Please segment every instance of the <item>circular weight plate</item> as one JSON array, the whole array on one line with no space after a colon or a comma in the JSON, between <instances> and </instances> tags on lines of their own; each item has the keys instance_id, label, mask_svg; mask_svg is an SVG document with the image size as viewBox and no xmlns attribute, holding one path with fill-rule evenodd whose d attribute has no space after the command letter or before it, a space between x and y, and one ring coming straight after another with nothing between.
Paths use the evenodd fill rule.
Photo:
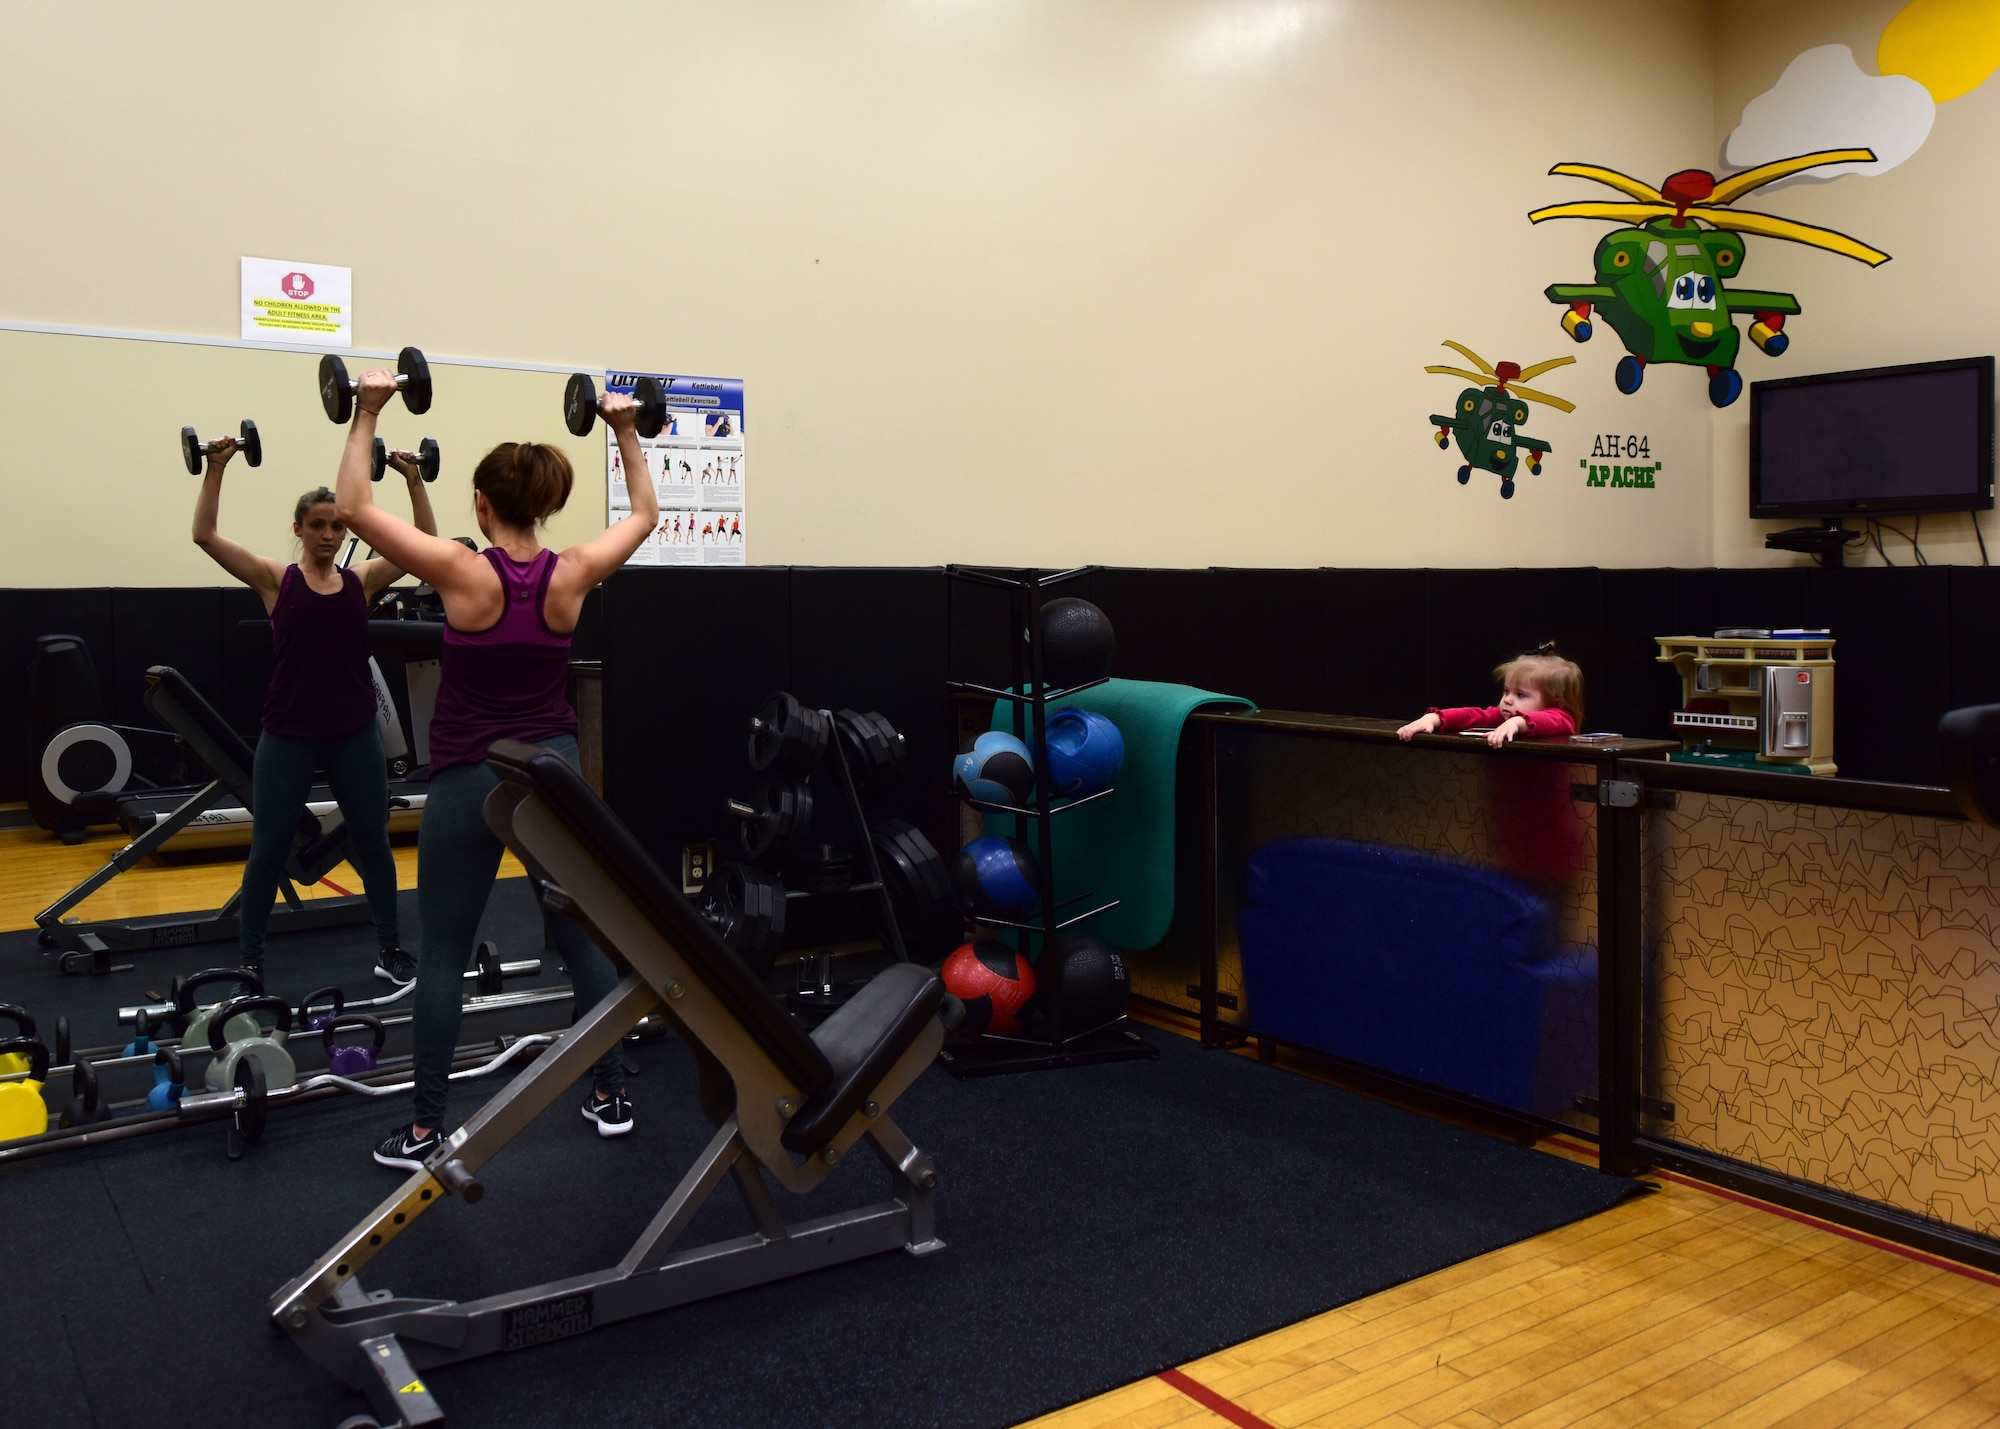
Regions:
<instances>
[{"instance_id":1,"label":"circular weight plate","mask_svg":"<svg viewBox=\"0 0 2000 1429\"><path fill-rule=\"evenodd\" d=\"M377 435L372 442L370 472L372 481L379 482L385 477L387 463L387 448L384 439Z\"/></svg>"},{"instance_id":2,"label":"circular weight plate","mask_svg":"<svg viewBox=\"0 0 2000 1429\"><path fill-rule=\"evenodd\" d=\"M339 424L346 424L353 416L353 397L344 362L337 356L327 354L322 357L318 370L319 390L323 408L329 419Z\"/></svg>"},{"instance_id":3,"label":"circular weight plate","mask_svg":"<svg viewBox=\"0 0 2000 1429\"><path fill-rule=\"evenodd\" d=\"M201 455L201 442L194 427L185 425L181 430L180 441L184 464L190 475L200 475L202 468Z\"/></svg>"},{"instance_id":4,"label":"circular weight plate","mask_svg":"<svg viewBox=\"0 0 2000 1429\"><path fill-rule=\"evenodd\" d=\"M746 757L752 770L777 774L808 774L826 748L828 731L816 712L805 709L795 697L786 692L778 692L764 700L752 725Z\"/></svg>"},{"instance_id":5,"label":"circular weight plate","mask_svg":"<svg viewBox=\"0 0 2000 1429\"><path fill-rule=\"evenodd\" d=\"M408 412L420 415L428 411L432 405L433 393L431 373L423 353L415 347L404 347L398 355L397 372L408 380L403 390L403 399Z\"/></svg>"},{"instance_id":6,"label":"circular weight plate","mask_svg":"<svg viewBox=\"0 0 2000 1429\"><path fill-rule=\"evenodd\" d=\"M41 777L46 788L65 804L72 804L85 794L110 794L123 789L132 772L131 751L123 736L109 726L92 723L77 723L58 731L44 748L40 765ZM63 755L70 750L88 743L102 744L109 752L112 760L112 772L107 781L95 789L77 790L64 781L60 767Z\"/></svg>"},{"instance_id":7,"label":"circular weight plate","mask_svg":"<svg viewBox=\"0 0 2000 1429\"><path fill-rule=\"evenodd\" d=\"M589 433L595 421L597 397L594 380L587 374L579 372L569 378L565 391L563 409L565 426L574 435L581 437Z\"/></svg>"},{"instance_id":8,"label":"circular weight plate","mask_svg":"<svg viewBox=\"0 0 2000 1429\"><path fill-rule=\"evenodd\" d=\"M481 995L493 995L502 991L504 981L496 945L491 940L480 942L476 950L474 964L476 975L474 981L475 991Z\"/></svg>"},{"instance_id":9,"label":"circular weight plate","mask_svg":"<svg viewBox=\"0 0 2000 1429\"><path fill-rule=\"evenodd\" d=\"M664 391L657 378L642 376L635 381L633 397L637 411L635 429L638 435L648 438L656 437L666 424L666 408Z\"/></svg>"},{"instance_id":10,"label":"circular weight plate","mask_svg":"<svg viewBox=\"0 0 2000 1429\"><path fill-rule=\"evenodd\" d=\"M253 468L261 465L262 455L261 436L255 422L249 419L243 419L239 426L239 444L244 453L247 464Z\"/></svg>"},{"instance_id":11,"label":"circular weight plate","mask_svg":"<svg viewBox=\"0 0 2000 1429\"><path fill-rule=\"evenodd\" d=\"M435 481L441 469L441 460L439 446L435 439L427 436L420 443L418 450L418 460L419 474L427 484Z\"/></svg>"},{"instance_id":12,"label":"circular weight plate","mask_svg":"<svg viewBox=\"0 0 2000 1429\"><path fill-rule=\"evenodd\" d=\"M234 1127L245 1142L254 1142L260 1139L268 1120L267 1084L261 1065L255 1056L245 1055L238 1058L235 1070L234 1085L243 1094L243 1102L234 1112Z\"/></svg>"}]
</instances>

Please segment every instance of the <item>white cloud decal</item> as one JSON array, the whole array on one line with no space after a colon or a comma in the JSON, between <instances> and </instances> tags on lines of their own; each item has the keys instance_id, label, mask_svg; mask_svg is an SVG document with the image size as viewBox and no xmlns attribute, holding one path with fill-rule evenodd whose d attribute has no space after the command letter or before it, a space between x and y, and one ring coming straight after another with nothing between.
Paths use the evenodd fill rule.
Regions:
<instances>
[{"instance_id":1,"label":"white cloud decal","mask_svg":"<svg viewBox=\"0 0 2000 1429\"><path fill-rule=\"evenodd\" d=\"M1861 71L1847 45L1832 44L1807 50L1789 64L1774 87L1746 105L1739 125L1724 144L1723 159L1738 170L1800 154L1836 148L1865 147L1877 153L1877 162L1830 165L1771 184L1824 182L1850 173L1877 174L1901 164L1923 145L1934 123L1936 106L1925 86L1903 75L1872 76Z\"/></svg>"}]
</instances>

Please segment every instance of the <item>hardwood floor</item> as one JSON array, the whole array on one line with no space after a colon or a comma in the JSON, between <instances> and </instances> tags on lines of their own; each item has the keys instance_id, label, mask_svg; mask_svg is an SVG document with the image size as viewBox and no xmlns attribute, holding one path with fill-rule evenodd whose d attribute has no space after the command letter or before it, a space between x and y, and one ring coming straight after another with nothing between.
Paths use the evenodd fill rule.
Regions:
<instances>
[{"instance_id":1,"label":"hardwood floor","mask_svg":"<svg viewBox=\"0 0 2000 1429\"><path fill-rule=\"evenodd\" d=\"M127 842L122 834L100 830L84 843L68 847L40 828L0 830L0 932L33 928L34 916L102 865ZM115 878L71 914L84 920L135 916L219 907L240 886L243 849L193 856L167 864L145 861ZM320 884L301 891L303 897L316 898L363 892L360 876L350 864L342 863ZM417 847L412 843L394 847L400 888L415 888ZM524 876L525 871L510 853L503 856L500 878Z\"/></svg>"}]
</instances>

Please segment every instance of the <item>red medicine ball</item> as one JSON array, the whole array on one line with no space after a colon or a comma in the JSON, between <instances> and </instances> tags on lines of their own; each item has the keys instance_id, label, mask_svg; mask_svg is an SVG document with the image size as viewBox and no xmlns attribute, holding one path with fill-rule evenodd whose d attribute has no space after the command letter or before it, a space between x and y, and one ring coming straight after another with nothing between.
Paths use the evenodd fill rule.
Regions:
<instances>
[{"instance_id":1,"label":"red medicine ball","mask_svg":"<svg viewBox=\"0 0 2000 1429\"><path fill-rule=\"evenodd\" d=\"M947 991L965 1004L966 1013L961 1030L975 1036L988 1032L1000 1035L1017 1035L1021 1032L1020 1013L1036 991L1034 967L1014 949L996 940L982 939L962 945L945 960L940 971Z\"/></svg>"}]
</instances>

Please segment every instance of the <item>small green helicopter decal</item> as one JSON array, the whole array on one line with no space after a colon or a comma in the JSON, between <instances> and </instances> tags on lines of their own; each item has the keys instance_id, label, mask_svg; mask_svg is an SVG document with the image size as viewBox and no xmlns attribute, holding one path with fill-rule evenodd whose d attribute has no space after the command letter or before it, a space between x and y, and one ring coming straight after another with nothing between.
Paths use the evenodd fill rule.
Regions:
<instances>
[{"instance_id":1,"label":"small green helicopter decal","mask_svg":"<svg viewBox=\"0 0 2000 1429\"><path fill-rule=\"evenodd\" d=\"M1572 402L1518 385L1521 380L1576 361L1574 357L1555 358L1525 369L1509 361L1493 367L1461 343L1448 340L1444 344L1466 357L1478 371L1443 365L1426 366L1426 372L1457 376L1478 384L1461 392L1454 415L1431 414L1437 445L1444 450L1454 438L1467 463L1458 469L1459 484L1468 484L1474 469L1494 471L1501 479L1500 496L1510 500L1515 490L1514 475L1525 451L1530 474L1540 474L1542 457L1552 449L1547 442L1519 433L1518 426L1528 418L1527 402L1542 403L1566 412L1575 410Z\"/></svg>"},{"instance_id":2,"label":"small green helicopter decal","mask_svg":"<svg viewBox=\"0 0 2000 1429\"><path fill-rule=\"evenodd\" d=\"M1756 188L1810 168L1837 163L1874 161L1872 149L1825 150L1776 161L1720 179L1701 169L1671 174L1658 189L1621 173L1594 165L1560 163L1549 173L1594 179L1638 202L1572 202L1541 208L1527 215L1534 224L1550 218L1592 218L1628 224L1605 236L1596 246L1594 284L1552 284L1544 291L1549 300L1569 306L1561 325L1579 344L1591 338L1593 305L1610 324L1628 351L1615 368L1616 386L1627 395L1639 390L1648 362L1702 365L1709 376L1708 395L1714 407L1726 407L1740 396L1743 381L1734 368L1740 343L1734 315L1751 314L1750 339L1773 358L1786 350L1785 318L1802 311L1794 294L1724 288L1741 269L1746 249L1737 232L1779 238L1829 250L1876 267L1891 256L1844 234L1762 213L1733 211L1724 206Z\"/></svg>"}]
</instances>

